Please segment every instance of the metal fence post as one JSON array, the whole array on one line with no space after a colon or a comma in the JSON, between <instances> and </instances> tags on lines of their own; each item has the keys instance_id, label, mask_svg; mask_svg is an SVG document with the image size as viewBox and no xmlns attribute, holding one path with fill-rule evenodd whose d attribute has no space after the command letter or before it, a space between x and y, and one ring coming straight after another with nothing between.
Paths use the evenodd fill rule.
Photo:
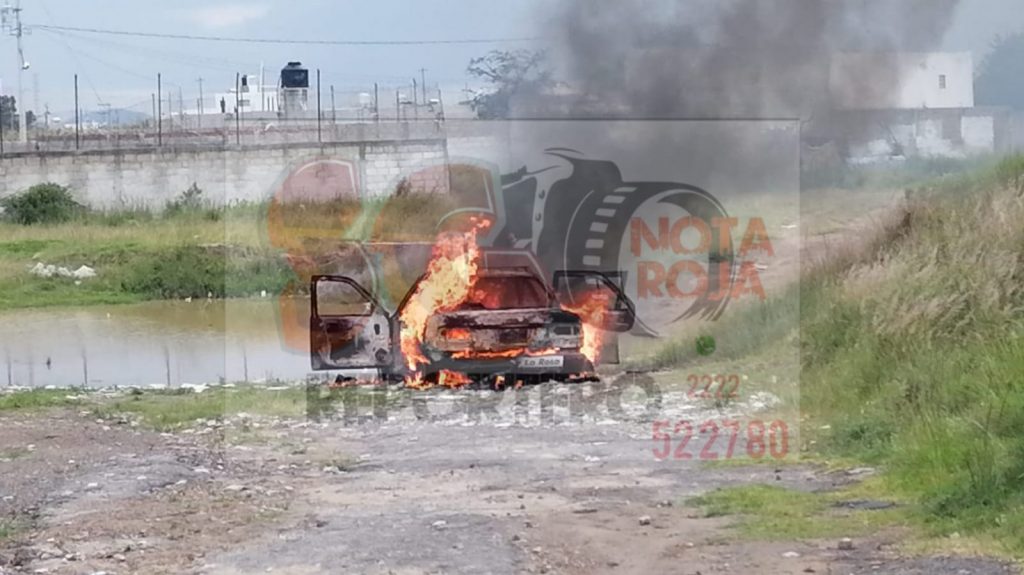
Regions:
<instances>
[{"instance_id":1,"label":"metal fence post","mask_svg":"<svg viewBox=\"0 0 1024 575\"><path fill-rule=\"evenodd\" d=\"M80 114L79 99L78 76L76 73L74 77L75 112L75 124L76 128L75 133L75 142L76 150L80 150Z\"/></svg>"},{"instance_id":2,"label":"metal fence post","mask_svg":"<svg viewBox=\"0 0 1024 575\"><path fill-rule=\"evenodd\" d=\"M160 72L157 75L157 85L158 89L156 94L157 110L158 142L158 147L162 147L162 78Z\"/></svg>"},{"instance_id":3,"label":"metal fence post","mask_svg":"<svg viewBox=\"0 0 1024 575\"><path fill-rule=\"evenodd\" d=\"M318 143L322 143L322 117L321 94L321 73L319 67L317 70L317 121Z\"/></svg>"},{"instance_id":4,"label":"metal fence post","mask_svg":"<svg viewBox=\"0 0 1024 575\"><path fill-rule=\"evenodd\" d=\"M236 135L236 145L240 146L240 118L241 114L240 91L240 73L236 73L236 102L235 113Z\"/></svg>"}]
</instances>

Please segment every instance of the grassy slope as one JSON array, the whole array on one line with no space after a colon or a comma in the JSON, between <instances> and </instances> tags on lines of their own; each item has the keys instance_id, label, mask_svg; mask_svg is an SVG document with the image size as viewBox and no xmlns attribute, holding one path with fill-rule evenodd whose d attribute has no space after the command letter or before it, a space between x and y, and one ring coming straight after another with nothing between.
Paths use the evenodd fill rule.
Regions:
<instances>
[{"instance_id":1,"label":"grassy slope","mask_svg":"<svg viewBox=\"0 0 1024 575\"><path fill-rule=\"evenodd\" d=\"M871 485L867 496L908 502L901 512L881 516L880 522L917 525L922 533L939 537L964 535L979 545L943 545L1024 557L1024 218L1024 158L1011 158L999 166L934 182L911 206L909 216L860 248L807 271L790 293L744 311L712 328L725 358L770 357L773 350L798 338L801 351L802 442L811 457L880 466L886 473ZM791 506L820 511L822 504L793 495L759 491L757 487L726 490L698 502L715 512L753 513L757 519L742 529L755 537L781 522L797 536L813 537L816 530L801 531L771 510ZM695 356L691 339L666 345L647 358L656 367L691 366ZM800 334L775 319L789 317L794 305L800 308Z\"/></svg>"},{"instance_id":2,"label":"grassy slope","mask_svg":"<svg viewBox=\"0 0 1024 575\"><path fill-rule=\"evenodd\" d=\"M432 198L407 197L391 201L386 204L343 202L315 206L293 205L280 209L251 205L222 210L200 209L182 211L162 217L146 211L91 214L65 224L25 226L0 222L0 309L47 306L134 302L150 299L196 297L245 297L265 291L278 293L295 277L286 257L289 252L316 256L325 254L337 240L348 237L388 241L432 239L439 219L451 206ZM65 278L37 278L27 272L36 262L64 266L73 270L84 264L97 269L98 277L80 282Z\"/></svg>"},{"instance_id":3,"label":"grassy slope","mask_svg":"<svg viewBox=\"0 0 1024 575\"><path fill-rule=\"evenodd\" d=\"M856 458L887 467L889 489L912 497L928 527L938 534L973 533L996 536L1015 555L1024 557L1024 337L1024 202L1016 180L1006 176L1006 165L1001 169L941 183L937 197L914 205L906 223L857 259L807 278L802 289L803 403L812 430L827 426L818 439L823 454Z\"/></svg>"}]
</instances>

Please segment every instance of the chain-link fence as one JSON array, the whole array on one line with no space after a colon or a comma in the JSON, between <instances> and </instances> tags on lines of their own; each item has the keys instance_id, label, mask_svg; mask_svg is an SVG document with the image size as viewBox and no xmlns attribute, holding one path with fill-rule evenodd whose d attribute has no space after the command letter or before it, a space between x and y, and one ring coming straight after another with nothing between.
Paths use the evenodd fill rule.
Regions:
<instances>
[{"instance_id":1,"label":"chain-link fence","mask_svg":"<svg viewBox=\"0 0 1024 575\"><path fill-rule=\"evenodd\" d=\"M149 99L118 107L105 104L102 94L94 93L89 96L99 104L79 107L78 115L68 118L47 112L24 111L19 104L0 106L0 155L42 152L66 152L80 150L172 148L176 149L355 141L366 139L425 137L437 132L447 116L446 105L439 88L370 84L364 89L339 90L332 86L310 87L299 104L286 111L278 104L281 100L277 88L239 86L238 90L200 97L198 91L188 98L180 87L168 82L161 82L161 98L154 92ZM27 130L22 135L19 121L27 121ZM464 107L451 104L458 109L465 115Z\"/></svg>"}]
</instances>

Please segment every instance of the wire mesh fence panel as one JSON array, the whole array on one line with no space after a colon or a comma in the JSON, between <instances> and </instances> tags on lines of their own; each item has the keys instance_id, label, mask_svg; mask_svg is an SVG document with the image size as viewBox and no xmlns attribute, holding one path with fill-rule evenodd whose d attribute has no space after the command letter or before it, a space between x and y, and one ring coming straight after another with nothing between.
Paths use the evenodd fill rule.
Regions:
<instances>
[{"instance_id":1,"label":"wire mesh fence panel","mask_svg":"<svg viewBox=\"0 0 1024 575\"><path fill-rule=\"evenodd\" d=\"M199 149L291 144L306 144L416 138L437 136L446 117L440 90L436 88L414 92L411 86L372 84L362 88L321 85L319 92L313 87L302 94L302 98L285 103L279 87L258 86L257 76L237 76L250 79L250 84L220 92L187 89L162 76L158 85L154 74L154 87L159 86L159 92L124 105L115 106L109 103L118 99L117 94L103 94L90 84L82 87L77 112L23 111L21 104L0 110L2 128L0 154L6 156L28 153L160 148ZM27 121L28 130L21 134L18 121Z\"/></svg>"}]
</instances>

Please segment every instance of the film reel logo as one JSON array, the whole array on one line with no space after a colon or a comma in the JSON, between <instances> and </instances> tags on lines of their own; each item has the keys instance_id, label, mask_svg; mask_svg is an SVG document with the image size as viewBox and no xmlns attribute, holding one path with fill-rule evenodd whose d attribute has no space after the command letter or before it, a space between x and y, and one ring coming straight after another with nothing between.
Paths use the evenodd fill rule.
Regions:
<instances>
[{"instance_id":1,"label":"film reel logo","mask_svg":"<svg viewBox=\"0 0 1024 575\"><path fill-rule=\"evenodd\" d=\"M548 279L558 270L596 271L616 280L637 305L636 333L658 337L672 324L689 319L714 320L720 317L731 300L746 293L763 293L751 264L738 258L731 238L738 222L712 194L695 186L673 182L625 182L615 161L588 159L574 149L552 148L545 151L558 162L532 171L526 167L503 175L495 164L475 158L457 158L415 167L396 178L382 196L368 196L357 160L319 157L296 164L277 184L267 212L267 239L272 246L283 251L294 275L279 299L281 330L286 347L297 352L308 353L308 314L303 297L313 274L350 275L392 309L423 270L430 256L431 237L447 229L463 229L472 218L492 221L488 235L479 239L484 247L529 252ZM417 229L431 231L416 241L392 241L409 218L418 218ZM450 210L409 213L410 197L426 198L424 205L449 205ZM766 235L751 234L749 225L740 254L752 243L772 251Z\"/></svg>"},{"instance_id":2,"label":"film reel logo","mask_svg":"<svg viewBox=\"0 0 1024 575\"><path fill-rule=\"evenodd\" d=\"M626 182L614 161L587 159L579 151L554 147L546 153L569 164L570 175L553 180L545 191L537 178L548 169L531 173L525 169L505 178L504 205L512 208L526 203L528 194L536 194L538 204L532 248L547 271L563 269L600 272L617 280L637 307L636 334L652 336L662 335L672 324L689 319L711 321L719 318L731 300L749 293L764 294L754 268L737 258L732 236L740 221L730 217L721 201L699 187L676 182ZM753 241L771 250L766 236L754 235ZM511 226L530 219L508 217Z\"/></svg>"}]
</instances>

